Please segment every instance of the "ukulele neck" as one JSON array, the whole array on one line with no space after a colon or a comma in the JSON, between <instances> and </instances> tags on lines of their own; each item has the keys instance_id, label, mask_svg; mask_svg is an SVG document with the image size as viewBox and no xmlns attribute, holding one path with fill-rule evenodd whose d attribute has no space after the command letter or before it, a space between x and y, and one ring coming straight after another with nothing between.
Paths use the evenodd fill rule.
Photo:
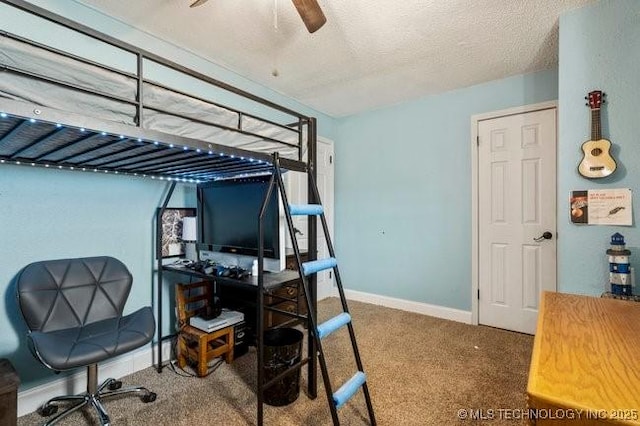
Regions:
<instances>
[{"instance_id":1,"label":"ukulele neck","mask_svg":"<svg viewBox=\"0 0 640 426\"><path fill-rule=\"evenodd\" d=\"M601 123L601 119L600 108L592 108L591 111L591 140L596 141L602 139Z\"/></svg>"}]
</instances>

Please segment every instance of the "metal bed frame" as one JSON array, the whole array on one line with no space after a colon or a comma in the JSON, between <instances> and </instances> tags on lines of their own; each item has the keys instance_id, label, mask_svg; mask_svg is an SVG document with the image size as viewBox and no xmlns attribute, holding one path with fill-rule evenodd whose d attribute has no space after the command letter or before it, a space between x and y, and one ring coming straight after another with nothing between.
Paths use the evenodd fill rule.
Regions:
<instances>
[{"instance_id":1,"label":"metal bed frame","mask_svg":"<svg viewBox=\"0 0 640 426\"><path fill-rule=\"evenodd\" d=\"M197 184L212 180L276 172L276 162L283 169L309 173L315 179L317 128L316 119L292 110L144 50L22 0L0 0L3 3L132 54L137 58L137 72L133 74L3 31L0 36L23 42L73 60L137 80L136 97L134 101L9 66L0 66L0 73L13 73L66 88L135 106L136 110L135 125L130 125L0 97L0 164L11 164L99 173L118 174L168 181L167 194L158 212L159 218L167 206L177 183ZM257 152L152 130L141 127L145 108L212 126L234 133L297 148L298 160L283 158L276 153ZM283 124L169 87L144 78L143 62L149 60L267 108L276 113L283 113L293 118L291 123ZM237 127L232 127L201 119L195 119L162 109L145 105L143 101L143 84L151 84L232 112L238 115ZM172 337L162 335L163 283L161 249L161 223L157 220L156 238L157 276L156 289L157 317L157 372L163 371L162 342ZM298 134L298 145L255 133L242 128L242 116L250 117L276 127L286 128ZM309 339L308 353L311 360L308 364L310 396L315 398L317 380L316 351L313 339ZM317 224L311 219L308 223L309 247L309 259L317 259ZM316 277L309 277L311 298L316 309ZM258 419L262 420L262 385L258 384ZM258 332L263 328L263 304L258 302L257 311L259 325ZM261 296L264 290L262 271L260 267L258 291ZM307 162L303 161L303 136L307 138ZM258 348L258 354L264 354L262 348ZM308 193L313 194L311 186Z\"/></svg>"}]
</instances>

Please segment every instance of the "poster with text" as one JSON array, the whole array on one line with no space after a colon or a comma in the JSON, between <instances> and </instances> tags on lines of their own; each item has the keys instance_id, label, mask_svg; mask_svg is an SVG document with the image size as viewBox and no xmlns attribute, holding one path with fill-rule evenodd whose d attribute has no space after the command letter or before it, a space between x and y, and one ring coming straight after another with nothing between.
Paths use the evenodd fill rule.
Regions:
<instances>
[{"instance_id":1,"label":"poster with text","mask_svg":"<svg viewBox=\"0 0 640 426\"><path fill-rule=\"evenodd\" d=\"M632 189L624 188L622 189L604 189L580 191L573 191L571 194L570 206L571 212L571 222L578 224L603 225L615 225L632 226Z\"/></svg>"}]
</instances>

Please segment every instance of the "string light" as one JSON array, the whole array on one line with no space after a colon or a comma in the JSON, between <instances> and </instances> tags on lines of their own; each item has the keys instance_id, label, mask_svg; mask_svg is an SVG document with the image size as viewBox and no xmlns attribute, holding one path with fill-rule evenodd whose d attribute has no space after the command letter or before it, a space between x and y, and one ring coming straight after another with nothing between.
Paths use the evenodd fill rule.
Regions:
<instances>
[{"instance_id":1,"label":"string light","mask_svg":"<svg viewBox=\"0 0 640 426\"><path fill-rule=\"evenodd\" d=\"M122 172L111 170L101 170L95 167L92 172L103 172L106 174L110 173L136 176L140 176L145 178L150 177L155 180L164 180L173 182L194 183L198 184L210 180L226 179L224 177L217 177L209 173L205 173L207 179L197 179L185 177L163 176L158 176L135 173ZM24 163L20 161L8 161L1 158L0 163L5 164L14 164L19 165L24 164L28 164L33 167L38 166L42 166L46 168L53 166L61 170L66 169L74 171L87 171L86 167L78 168L71 166L67 166L52 164L39 164L35 162L30 162ZM261 164L271 164L249 157L237 157L234 155L228 155L221 152L217 155L224 157ZM188 151L193 149L197 154L207 154L212 156L217 154L212 150L205 150L198 148L192 148L188 146L182 146L183 151ZM121 140L127 140L132 143L134 139L128 137L120 133L117 137ZM27 120L33 124L38 122L35 118L17 117L23 120ZM74 128L81 132L98 132L94 130L88 130L84 127ZM65 127L62 123L45 123L48 124L53 125L58 129ZM0 112L0 118L9 118L9 114L5 112ZM235 175L237 177L251 176L250 172L245 174ZM111 135L105 131L100 131L100 135L105 136ZM162 143L158 141L148 142L158 146ZM140 143L145 142L141 137L135 138ZM170 148L175 148L175 144L171 143L167 145Z\"/></svg>"}]
</instances>

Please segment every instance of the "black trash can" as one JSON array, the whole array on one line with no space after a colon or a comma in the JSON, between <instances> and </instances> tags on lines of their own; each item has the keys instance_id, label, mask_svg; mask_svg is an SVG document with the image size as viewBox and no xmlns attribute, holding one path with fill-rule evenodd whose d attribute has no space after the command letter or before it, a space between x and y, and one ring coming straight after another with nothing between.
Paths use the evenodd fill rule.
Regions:
<instances>
[{"instance_id":1,"label":"black trash can","mask_svg":"<svg viewBox=\"0 0 640 426\"><path fill-rule=\"evenodd\" d=\"M293 365L300 361L303 337L303 333L298 330L291 328L279 328L265 331L264 336L264 379L266 383ZM281 406L289 404L295 401L299 395L300 368L296 372L292 372L264 391L264 403L274 406Z\"/></svg>"}]
</instances>

